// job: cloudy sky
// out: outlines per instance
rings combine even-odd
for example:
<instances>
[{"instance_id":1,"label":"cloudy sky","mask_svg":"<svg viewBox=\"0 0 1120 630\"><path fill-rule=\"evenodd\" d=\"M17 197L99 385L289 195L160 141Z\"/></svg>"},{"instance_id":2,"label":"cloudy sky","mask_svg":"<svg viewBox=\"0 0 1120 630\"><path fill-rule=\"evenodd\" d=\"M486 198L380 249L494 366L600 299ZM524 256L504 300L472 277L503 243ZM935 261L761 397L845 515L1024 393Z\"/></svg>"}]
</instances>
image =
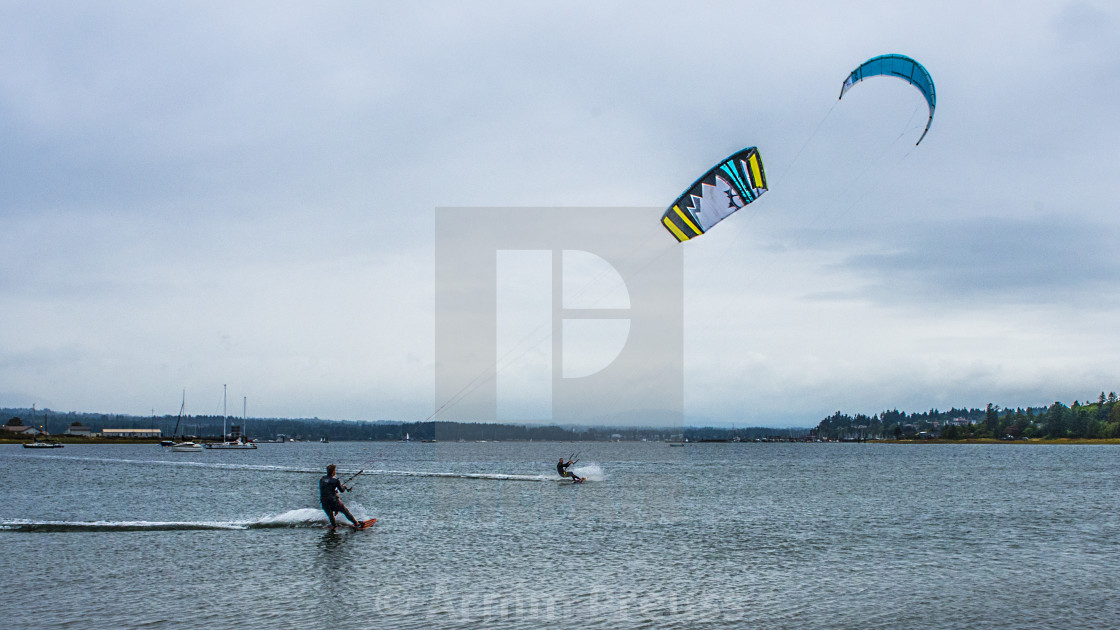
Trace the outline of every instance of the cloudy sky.
<instances>
[{"instance_id":1,"label":"cloudy sky","mask_svg":"<svg viewBox=\"0 0 1120 630\"><path fill-rule=\"evenodd\" d=\"M742 147L759 146L772 190L758 201L686 247L684 405L687 423L809 426L829 413L1070 402L1120 388L1120 212L1120 121L1120 11L1113 2L740 2L626 2L0 3L0 405L124 413L176 413L184 388L190 414L220 411L223 383L258 416L423 420L434 411L434 225L437 206L664 207L709 166ZM928 110L916 89L893 79L866 80L837 101L844 77L869 56L898 52L922 61L937 83L938 107L930 132L916 148Z\"/></svg>"}]
</instances>

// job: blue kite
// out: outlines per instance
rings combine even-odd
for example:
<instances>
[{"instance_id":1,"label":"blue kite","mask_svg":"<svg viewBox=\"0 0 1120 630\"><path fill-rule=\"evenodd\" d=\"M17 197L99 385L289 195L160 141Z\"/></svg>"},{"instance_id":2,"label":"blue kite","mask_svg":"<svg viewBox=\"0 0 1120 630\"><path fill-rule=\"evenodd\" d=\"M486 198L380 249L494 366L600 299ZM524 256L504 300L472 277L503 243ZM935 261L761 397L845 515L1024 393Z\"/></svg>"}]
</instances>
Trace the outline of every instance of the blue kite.
<instances>
[{"instance_id":1,"label":"blue kite","mask_svg":"<svg viewBox=\"0 0 1120 630\"><path fill-rule=\"evenodd\" d=\"M889 54L875 57L868 60L852 71L843 84L840 99L854 85L866 78L880 75L897 77L908 82L920 91L929 105L929 116L925 129L915 145L920 143L928 131L933 119L936 103L936 95L934 83L929 73L921 64L907 56L899 54Z\"/></svg>"}]
</instances>

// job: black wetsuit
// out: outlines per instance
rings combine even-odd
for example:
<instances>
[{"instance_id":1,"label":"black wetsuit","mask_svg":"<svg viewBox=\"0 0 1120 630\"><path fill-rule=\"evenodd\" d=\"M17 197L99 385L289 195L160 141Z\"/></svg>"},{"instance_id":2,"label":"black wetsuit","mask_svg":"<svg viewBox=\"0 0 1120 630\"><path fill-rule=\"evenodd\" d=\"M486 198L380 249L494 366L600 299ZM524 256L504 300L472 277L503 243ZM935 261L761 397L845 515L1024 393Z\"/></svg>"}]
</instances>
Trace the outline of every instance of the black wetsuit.
<instances>
[{"instance_id":1,"label":"black wetsuit","mask_svg":"<svg viewBox=\"0 0 1120 630\"><path fill-rule=\"evenodd\" d=\"M557 463L557 471L561 477L571 477L574 479L580 479L575 474L567 470L572 464L572 462L563 463L565 462L561 461Z\"/></svg>"},{"instance_id":2,"label":"black wetsuit","mask_svg":"<svg viewBox=\"0 0 1120 630\"><path fill-rule=\"evenodd\" d=\"M319 481L320 497L321 507L328 516L331 526L335 528L336 524L335 514L340 512L344 514L350 521L356 525L357 521L341 501L337 493L343 491L343 487L340 481L336 478L325 474Z\"/></svg>"}]
</instances>

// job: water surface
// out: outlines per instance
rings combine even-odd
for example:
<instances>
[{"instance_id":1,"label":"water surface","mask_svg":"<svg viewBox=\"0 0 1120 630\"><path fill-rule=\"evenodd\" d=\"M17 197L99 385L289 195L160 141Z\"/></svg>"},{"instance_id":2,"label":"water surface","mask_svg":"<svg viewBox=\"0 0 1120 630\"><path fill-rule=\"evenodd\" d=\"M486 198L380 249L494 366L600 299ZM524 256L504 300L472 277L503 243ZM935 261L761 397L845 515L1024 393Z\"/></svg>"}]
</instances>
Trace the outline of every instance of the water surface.
<instances>
[{"instance_id":1,"label":"water surface","mask_svg":"<svg viewBox=\"0 0 1120 630\"><path fill-rule=\"evenodd\" d=\"M1120 515L1120 449L1111 446L796 444L704 444L672 449L661 443L292 443L262 445L258 450L179 453L148 445L75 445L47 452L0 446L0 575L9 592L5 626L15 628L274 626L296 628L347 627L533 628L554 624L583 628L1120 628ZM337 463L342 477L365 468L344 498L357 517L380 519L371 531L328 531L317 501L317 478L327 463ZM557 481L554 461L578 450L586 484Z\"/></svg>"}]
</instances>

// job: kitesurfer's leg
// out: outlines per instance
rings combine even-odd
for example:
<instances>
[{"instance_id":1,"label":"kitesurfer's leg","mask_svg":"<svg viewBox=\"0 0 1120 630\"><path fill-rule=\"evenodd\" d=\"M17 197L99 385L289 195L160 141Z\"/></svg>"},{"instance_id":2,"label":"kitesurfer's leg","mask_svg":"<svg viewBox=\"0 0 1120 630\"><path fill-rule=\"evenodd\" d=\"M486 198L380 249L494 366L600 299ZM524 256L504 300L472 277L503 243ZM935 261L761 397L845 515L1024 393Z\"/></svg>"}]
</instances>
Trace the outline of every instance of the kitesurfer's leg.
<instances>
[{"instance_id":1,"label":"kitesurfer's leg","mask_svg":"<svg viewBox=\"0 0 1120 630\"><path fill-rule=\"evenodd\" d=\"M358 526L358 522L355 518L343 504L339 504L337 507L338 511L344 514L350 521L354 526Z\"/></svg>"},{"instance_id":2,"label":"kitesurfer's leg","mask_svg":"<svg viewBox=\"0 0 1120 630\"><path fill-rule=\"evenodd\" d=\"M327 515L330 523L330 527L335 528L337 525L335 517L334 512L330 507L326 505L321 503L321 507Z\"/></svg>"}]
</instances>

